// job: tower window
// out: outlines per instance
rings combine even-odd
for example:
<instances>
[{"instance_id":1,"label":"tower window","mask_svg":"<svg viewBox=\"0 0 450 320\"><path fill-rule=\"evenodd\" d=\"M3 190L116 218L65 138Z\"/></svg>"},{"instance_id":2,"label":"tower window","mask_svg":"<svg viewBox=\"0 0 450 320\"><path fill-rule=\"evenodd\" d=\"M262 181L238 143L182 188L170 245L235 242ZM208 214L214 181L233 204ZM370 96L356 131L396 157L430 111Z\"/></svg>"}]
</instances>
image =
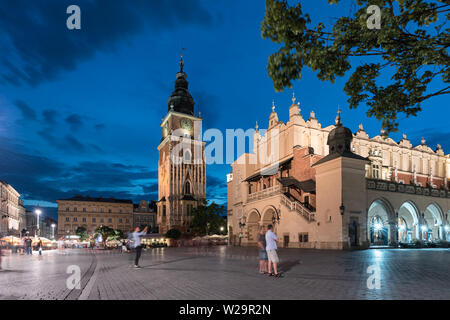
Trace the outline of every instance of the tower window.
<instances>
[{"instance_id":1,"label":"tower window","mask_svg":"<svg viewBox=\"0 0 450 320\"><path fill-rule=\"evenodd\" d=\"M190 182L188 181L186 181L185 188L185 194L187 195L191 194Z\"/></svg>"}]
</instances>

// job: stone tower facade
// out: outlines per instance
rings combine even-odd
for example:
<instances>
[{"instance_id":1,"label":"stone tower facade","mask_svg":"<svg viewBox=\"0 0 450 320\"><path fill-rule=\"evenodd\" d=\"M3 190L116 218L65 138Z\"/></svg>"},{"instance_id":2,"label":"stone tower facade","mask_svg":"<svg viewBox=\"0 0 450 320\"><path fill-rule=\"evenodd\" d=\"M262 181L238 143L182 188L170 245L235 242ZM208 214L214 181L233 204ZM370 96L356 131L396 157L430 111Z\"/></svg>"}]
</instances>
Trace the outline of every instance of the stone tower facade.
<instances>
[{"instance_id":1,"label":"stone tower facade","mask_svg":"<svg viewBox=\"0 0 450 320\"><path fill-rule=\"evenodd\" d=\"M189 233L194 209L206 199L206 166L204 156L204 143L201 138L202 122L200 115L194 117L194 101L188 90L187 74L183 72L184 64L183 57L180 58L180 71L176 74L175 89L168 101L168 112L161 122L162 134L162 139L158 149L159 153L158 176L158 189L159 195L157 220L159 227L160 233L164 234L169 230L175 228L183 232Z\"/></svg>"}]
</instances>

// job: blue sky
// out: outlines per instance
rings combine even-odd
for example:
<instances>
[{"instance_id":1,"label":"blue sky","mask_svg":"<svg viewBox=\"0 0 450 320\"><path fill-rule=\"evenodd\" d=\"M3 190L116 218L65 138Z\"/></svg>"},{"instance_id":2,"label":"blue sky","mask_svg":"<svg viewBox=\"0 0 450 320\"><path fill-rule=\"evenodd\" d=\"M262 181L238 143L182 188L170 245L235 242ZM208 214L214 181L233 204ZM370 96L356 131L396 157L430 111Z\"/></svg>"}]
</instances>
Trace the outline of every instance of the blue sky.
<instances>
[{"instance_id":1,"label":"blue sky","mask_svg":"<svg viewBox=\"0 0 450 320\"><path fill-rule=\"evenodd\" d=\"M56 206L54 200L80 194L95 196L99 195L133 199L157 199L157 149L161 136L160 121L167 112L167 101L173 89L181 48L185 48L185 68L193 97L204 118L204 128L252 128L257 119L261 127L266 127L273 99L281 120L286 122L293 90L301 105L303 117L308 118L312 109L323 126L332 125L338 104L343 108L344 124L354 131L361 122L372 137L380 133L380 122L366 117L366 108L362 106L355 110L348 109L343 88L348 75L333 84L317 80L313 72L305 68L302 80L294 82L294 89L276 93L266 71L267 57L278 49L277 45L261 38L260 25L264 17L265 4L263 0L119 1L67 1L63 0L33 1L5 1L0 8L0 47L2 54L0 61L0 178L9 182L20 192L28 205ZM423 135L432 149L440 142L447 154L450 149L450 130L448 126L448 97L440 96L426 102L417 118L401 119L399 132L391 136L398 141L404 131L415 145ZM335 17L349 14L351 0L344 1L338 6L329 6L326 0L302 2L305 11L311 14L313 21L329 22ZM227 165L210 165L208 169L208 199L221 203L226 203L226 174L231 168ZM66 7L71 4L79 4L82 13L81 30L69 31L66 27Z\"/></svg>"}]
</instances>

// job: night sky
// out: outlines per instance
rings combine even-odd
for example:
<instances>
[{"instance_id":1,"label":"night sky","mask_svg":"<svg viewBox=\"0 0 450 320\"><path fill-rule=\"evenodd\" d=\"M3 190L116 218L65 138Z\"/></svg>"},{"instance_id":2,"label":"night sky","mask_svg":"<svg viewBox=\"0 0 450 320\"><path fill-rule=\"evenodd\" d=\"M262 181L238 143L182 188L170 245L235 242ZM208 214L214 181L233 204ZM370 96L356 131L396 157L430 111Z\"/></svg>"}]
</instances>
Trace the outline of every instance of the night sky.
<instances>
[{"instance_id":1,"label":"night sky","mask_svg":"<svg viewBox=\"0 0 450 320\"><path fill-rule=\"evenodd\" d=\"M286 121L293 91L301 104L302 114L307 119L312 109L324 127L332 124L339 104L343 109L343 123L355 132L361 121L371 137L380 134L380 122L366 117L366 108L362 106L355 110L349 110L343 88L349 73L334 84L317 80L313 72L305 69L302 80L295 82L294 88L277 94L266 71L267 57L278 49L277 45L261 38L260 26L265 10L264 0L120 1L91 1L63 0L45 1L2 0L0 9L0 179L5 180L18 190L28 206L56 207L55 199L72 197L77 194L140 200L157 200L157 147L161 138L160 122L167 112L167 101L173 89L181 48L185 48L184 59L191 93L204 119L204 128L238 128L249 129L257 119L261 127L266 127L274 99L280 120ZM439 142L446 153L450 152L449 104L446 95L428 100L417 118L401 118L400 132L390 135L399 142L404 131L416 146L423 135L433 150ZM328 22L351 11L350 1L344 1L338 6L329 6L326 0L303 1L304 10L310 13L314 22ZM226 204L226 175L230 170L230 165L211 165L207 167L208 199ZM70 31L66 27L66 7L72 4L80 5L82 15L81 30ZM46 213L55 216L55 209L47 208Z\"/></svg>"}]
</instances>

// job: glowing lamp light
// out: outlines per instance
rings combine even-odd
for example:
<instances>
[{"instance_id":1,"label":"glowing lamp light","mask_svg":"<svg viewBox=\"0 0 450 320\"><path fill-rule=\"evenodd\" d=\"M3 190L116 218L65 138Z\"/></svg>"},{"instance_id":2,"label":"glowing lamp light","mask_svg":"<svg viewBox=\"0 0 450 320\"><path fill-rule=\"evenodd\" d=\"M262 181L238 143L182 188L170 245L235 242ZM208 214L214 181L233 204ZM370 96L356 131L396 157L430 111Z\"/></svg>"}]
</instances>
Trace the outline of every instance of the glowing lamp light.
<instances>
[{"instance_id":1,"label":"glowing lamp light","mask_svg":"<svg viewBox=\"0 0 450 320\"><path fill-rule=\"evenodd\" d=\"M425 226L422 226L421 228L423 232L427 231L429 229Z\"/></svg>"},{"instance_id":2,"label":"glowing lamp light","mask_svg":"<svg viewBox=\"0 0 450 320\"><path fill-rule=\"evenodd\" d=\"M374 225L374 229L377 231L381 230L383 226L381 225L383 224L377 223Z\"/></svg>"},{"instance_id":3,"label":"glowing lamp light","mask_svg":"<svg viewBox=\"0 0 450 320\"><path fill-rule=\"evenodd\" d=\"M399 227L400 232L401 231L405 231L405 229L406 229L404 225L403 225Z\"/></svg>"},{"instance_id":4,"label":"glowing lamp light","mask_svg":"<svg viewBox=\"0 0 450 320\"><path fill-rule=\"evenodd\" d=\"M449 229L450 229L448 225L446 226L445 227L445 231L449 231Z\"/></svg>"},{"instance_id":5,"label":"glowing lamp light","mask_svg":"<svg viewBox=\"0 0 450 320\"><path fill-rule=\"evenodd\" d=\"M43 212L39 209L36 209L35 212L38 216L39 215Z\"/></svg>"}]
</instances>

